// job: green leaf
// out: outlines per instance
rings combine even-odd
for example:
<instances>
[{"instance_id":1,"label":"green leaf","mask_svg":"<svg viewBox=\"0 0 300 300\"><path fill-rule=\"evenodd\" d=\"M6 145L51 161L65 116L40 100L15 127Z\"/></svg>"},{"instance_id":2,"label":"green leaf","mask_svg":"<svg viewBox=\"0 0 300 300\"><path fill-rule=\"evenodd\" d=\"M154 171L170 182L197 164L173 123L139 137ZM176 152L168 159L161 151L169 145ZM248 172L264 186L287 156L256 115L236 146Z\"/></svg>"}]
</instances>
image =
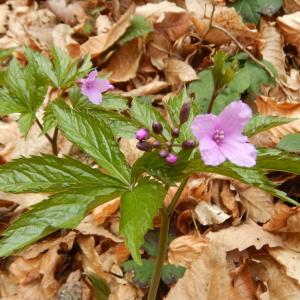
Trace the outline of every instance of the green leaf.
<instances>
[{"instance_id":1,"label":"green leaf","mask_svg":"<svg viewBox=\"0 0 300 300\"><path fill-rule=\"evenodd\" d=\"M107 187L97 188L75 189L51 196L47 199L31 207L31 209L23 214L11 225L2 234L3 237L0 241L0 257L5 257L21 249L60 229L72 229L76 227L85 216L88 213L95 207L116 197L118 193L116 189Z\"/></svg>"},{"instance_id":2,"label":"green leaf","mask_svg":"<svg viewBox=\"0 0 300 300\"><path fill-rule=\"evenodd\" d=\"M116 142L111 130L104 122L100 122L94 117L88 114L59 106L57 103L52 106L57 119L58 126L69 140L79 146L81 149L94 158L99 165L109 171L112 176L121 180L127 187L129 183L130 173L129 168L124 156L120 150L117 142Z\"/></svg>"},{"instance_id":3,"label":"green leaf","mask_svg":"<svg viewBox=\"0 0 300 300\"><path fill-rule=\"evenodd\" d=\"M136 15L132 18L132 22L130 26L126 31L124 35L119 39L118 44L122 45L134 39L142 36L146 36L149 33L153 31L152 25L150 21L146 18L145 17Z\"/></svg>"},{"instance_id":4,"label":"green leaf","mask_svg":"<svg viewBox=\"0 0 300 300\"><path fill-rule=\"evenodd\" d=\"M272 194L274 196L279 198L284 201L288 202L295 205L299 205L296 201L288 197L285 192L276 189L273 184L264 174L263 170L259 169L258 167L254 168L249 168L241 167L234 165L229 162L226 162L219 166L214 167L205 165L200 159L196 159L191 161L186 171L187 174L198 172L206 172L224 175L238 180L242 182L247 184L252 185Z\"/></svg>"},{"instance_id":5,"label":"green leaf","mask_svg":"<svg viewBox=\"0 0 300 300\"><path fill-rule=\"evenodd\" d=\"M169 286L176 283L178 280L179 279L184 275L186 268L185 268L181 266L176 266L172 264L166 264L168 265L164 265L163 268L161 278L164 283Z\"/></svg>"},{"instance_id":6,"label":"green leaf","mask_svg":"<svg viewBox=\"0 0 300 300\"><path fill-rule=\"evenodd\" d=\"M99 171L88 166L78 161L68 157L60 158L50 155L45 155L41 156L35 156L28 158L21 158L0 166L0 190L6 192L20 193L25 192L57 192L64 191L71 188L82 187L117 187L121 184L119 181L107 175L103 174Z\"/></svg>"},{"instance_id":7,"label":"green leaf","mask_svg":"<svg viewBox=\"0 0 300 300\"><path fill-rule=\"evenodd\" d=\"M149 180L133 188L133 190L124 194L121 199L121 210L120 229L120 233L125 239L126 244L130 251L132 256L137 263L141 263L141 257L140 259L139 249L143 243L145 233L146 234L147 230L153 228L153 219L158 212L158 209L162 206L163 200L166 194L166 191L162 185L154 181Z\"/></svg>"},{"instance_id":8,"label":"green leaf","mask_svg":"<svg viewBox=\"0 0 300 300\"><path fill-rule=\"evenodd\" d=\"M12 54L16 48L12 47L14 48L10 48L2 49L0 51L0 61L4 60L12 55Z\"/></svg>"},{"instance_id":9,"label":"green leaf","mask_svg":"<svg viewBox=\"0 0 300 300\"><path fill-rule=\"evenodd\" d=\"M258 0L237 0L233 5L233 6L237 11L240 15L241 14L245 22L249 23L253 23L257 24L260 18L260 17L259 13L261 8L260 7L257 1Z\"/></svg>"},{"instance_id":10,"label":"green leaf","mask_svg":"<svg viewBox=\"0 0 300 300\"><path fill-rule=\"evenodd\" d=\"M283 0L257 0L257 4L258 2L260 12L264 15L271 16L275 14L282 6L283 4Z\"/></svg>"},{"instance_id":11,"label":"green leaf","mask_svg":"<svg viewBox=\"0 0 300 300\"><path fill-rule=\"evenodd\" d=\"M17 112L19 113L26 112L28 109L26 105L22 102L18 100L19 99L15 97L11 97L7 89L5 87L0 89L0 114L2 115L6 115Z\"/></svg>"},{"instance_id":12,"label":"green leaf","mask_svg":"<svg viewBox=\"0 0 300 300\"><path fill-rule=\"evenodd\" d=\"M296 119L289 118L277 116L271 116L255 115L249 122L244 129L244 134L249 137L250 137L263 131L268 130L274 127L289 123L290 122L296 120Z\"/></svg>"},{"instance_id":13,"label":"green leaf","mask_svg":"<svg viewBox=\"0 0 300 300\"><path fill-rule=\"evenodd\" d=\"M53 128L57 126L57 123L55 115L53 109L53 102L52 102L45 108L43 116L43 132L44 134L47 133Z\"/></svg>"},{"instance_id":14,"label":"green leaf","mask_svg":"<svg viewBox=\"0 0 300 300\"><path fill-rule=\"evenodd\" d=\"M159 111L154 108L151 103L148 99L142 98L134 98L132 102L131 112L131 116L134 120L140 124L140 127L143 127L151 129L152 127L152 123L155 121L159 122L163 125L164 129L163 132L163 136L167 139L171 138L170 130L171 132L171 130L169 125L159 112Z\"/></svg>"},{"instance_id":15,"label":"green leaf","mask_svg":"<svg viewBox=\"0 0 300 300\"><path fill-rule=\"evenodd\" d=\"M35 114L34 114L31 112L26 112L21 114L18 121L20 130L22 134L26 137L29 131L35 120Z\"/></svg>"},{"instance_id":16,"label":"green leaf","mask_svg":"<svg viewBox=\"0 0 300 300\"><path fill-rule=\"evenodd\" d=\"M277 146L277 148L287 151L292 152L300 152L300 134L290 134L285 136L280 140L280 141Z\"/></svg>"},{"instance_id":17,"label":"green leaf","mask_svg":"<svg viewBox=\"0 0 300 300\"><path fill-rule=\"evenodd\" d=\"M57 79L58 87L62 87L66 80L67 73L69 73L69 67L71 63L71 60L67 53L60 49L54 47L51 52L52 54L54 67L54 71Z\"/></svg>"},{"instance_id":18,"label":"green leaf","mask_svg":"<svg viewBox=\"0 0 300 300\"><path fill-rule=\"evenodd\" d=\"M120 111L129 109L128 108L128 103L127 99L117 94L113 93L106 93L104 94L103 95L103 100L100 106L106 109L115 110Z\"/></svg>"},{"instance_id":19,"label":"green leaf","mask_svg":"<svg viewBox=\"0 0 300 300\"><path fill-rule=\"evenodd\" d=\"M110 288L106 281L95 273L89 272L86 273L92 284L94 295L96 299L97 300L106 300L108 299L111 292Z\"/></svg>"}]
</instances>

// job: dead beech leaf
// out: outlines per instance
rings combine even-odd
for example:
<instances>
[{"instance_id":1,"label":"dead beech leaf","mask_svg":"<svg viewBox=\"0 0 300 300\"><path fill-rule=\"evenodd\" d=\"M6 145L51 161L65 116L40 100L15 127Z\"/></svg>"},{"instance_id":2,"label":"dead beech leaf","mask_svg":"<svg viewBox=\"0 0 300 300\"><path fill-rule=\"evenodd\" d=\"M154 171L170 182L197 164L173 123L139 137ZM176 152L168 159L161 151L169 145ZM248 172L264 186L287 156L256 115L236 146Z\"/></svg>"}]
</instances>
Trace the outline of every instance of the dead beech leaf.
<instances>
[{"instance_id":1,"label":"dead beech leaf","mask_svg":"<svg viewBox=\"0 0 300 300\"><path fill-rule=\"evenodd\" d=\"M83 55L90 54L93 58L97 56L102 53L110 47L125 33L126 29L130 26L133 15L135 11L135 6L131 5L124 15L122 15L118 22L113 25L106 33L102 33L99 35L91 37L84 43L81 46L81 54Z\"/></svg>"},{"instance_id":2,"label":"dead beech leaf","mask_svg":"<svg viewBox=\"0 0 300 300\"><path fill-rule=\"evenodd\" d=\"M229 184L228 182L224 182L222 186L222 189L220 194L222 201L224 205L232 214L232 216L234 220L238 218L239 218L239 212L238 203L233 191L231 190L230 189Z\"/></svg>"},{"instance_id":3,"label":"dead beech leaf","mask_svg":"<svg viewBox=\"0 0 300 300\"><path fill-rule=\"evenodd\" d=\"M184 275L170 291L165 299L166 300L197 300L201 299L212 300L221 300L228 299L230 290L231 282L228 269L227 270L226 253L222 247L215 245L210 245L204 248L202 252L199 254L198 259L193 262L190 268L186 270Z\"/></svg>"},{"instance_id":4,"label":"dead beech leaf","mask_svg":"<svg viewBox=\"0 0 300 300\"><path fill-rule=\"evenodd\" d=\"M108 63L107 67L101 70L101 73L106 74L111 74L109 77L112 81L117 82L124 82L129 80L135 78L139 67L139 64L142 53L143 47L143 40L139 38L133 40L129 42L124 45L113 54Z\"/></svg>"},{"instance_id":5,"label":"dead beech leaf","mask_svg":"<svg viewBox=\"0 0 300 300\"><path fill-rule=\"evenodd\" d=\"M285 12L289 14L289 13L293 13L297 11L300 11L300 0L284 0L284 2L283 7Z\"/></svg>"},{"instance_id":6,"label":"dead beech leaf","mask_svg":"<svg viewBox=\"0 0 300 300\"><path fill-rule=\"evenodd\" d=\"M258 258L261 262L265 268L261 268L260 273L261 278L267 283L269 294L269 300L281 300L285 299L292 300L296 300L300 299L300 287L295 282L295 281L287 276L282 268L270 257L265 256Z\"/></svg>"},{"instance_id":7,"label":"dead beech leaf","mask_svg":"<svg viewBox=\"0 0 300 300\"><path fill-rule=\"evenodd\" d=\"M260 51L264 59L272 63L276 69L280 78L284 79L286 75L285 66L285 55L283 49L283 38L277 30L274 23L267 22L263 19L261 19L260 27L260 31L261 37L262 42L260 46Z\"/></svg>"},{"instance_id":8,"label":"dead beech leaf","mask_svg":"<svg viewBox=\"0 0 300 300\"><path fill-rule=\"evenodd\" d=\"M253 246L257 249L261 249L265 245L269 245L269 247L275 247L282 246L281 238L277 236L265 231L263 228L251 220L248 221L238 226L233 227L229 227L225 229L220 230L216 232L209 232L205 237L209 238L213 243L219 243L225 247L226 251L230 251L236 249L243 251L249 247Z\"/></svg>"},{"instance_id":9,"label":"dead beech leaf","mask_svg":"<svg viewBox=\"0 0 300 300\"><path fill-rule=\"evenodd\" d=\"M6 27L8 22L9 12L9 8L7 4L1 4L0 7L0 34L2 34L6 33L7 29Z\"/></svg>"},{"instance_id":10,"label":"dead beech leaf","mask_svg":"<svg viewBox=\"0 0 300 300\"><path fill-rule=\"evenodd\" d=\"M142 300L144 296L144 294L141 289L138 288L134 286L126 281L118 282L115 279L110 285L112 291L108 299L109 300Z\"/></svg>"},{"instance_id":11,"label":"dead beech leaf","mask_svg":"<svg viewBox=\"0 0 300 300\"><path fill-rule=\"evenodd\" d=\"M274 249L270 249L268 250L271 256L280 264L284 267L288 276L297 280L299 285L300 283L300 253L290 250L282 248L276 248Z\"/></svg>"},{"instance_id":12,"label":"dead beech leaf","mask_svg":"<svg viewBox=\"0 0 300 300\"><path fill-rule=\"evenodd\" d=\"M53 42L54 46L55 46L61 49L67 50L69 45L78 45L78 44L71 36L74 32L74 31L69 25L65 24L58 24L53 28L52 35Z\"/></svg>"},{"instance_id":13,"label":"dead beech leaf","mask_svg":"<svg viewBox=\"0 0 300 300\"><path fill-rule=\"evenodd\" d=\"M220 224L224 222L231 217L229 216L231 215L226 214L221 208L216 205L210 204L203 201L201 201L195 208L194 210L197 217L199 221L202 225L205 225Z\"/></svg>"},{"instance_id":14,"label":"dead beech leaf","mask_svg":"<svg viewBox=\"0 0 300 300\"><path fill-rule=\"evenodd\" d=\"M237 182L233 182L233 185L236 189L238 193L241 202L245 208L248 217L255 221L255 222L264 223L270 220L274 205L273 202L273 196L266 192L258 188L247 185Z\"/></svg>"},{"instance_id":15,"label":"dead beech leaf","mask_svg":"<svg viewBox=\"0 0 300 300\"><path fill-rule=\"evenodd\" d=\"M82 294L83 284L81 280L81 272L82 271L78 270L77 271L71 272L68 277L66 281L60 288L58 292L57 298L60 299L70 298L71 299L81 299Z\"/></svg>"},{"instance_id":16,"label":"dead beech leaf","mask_svg":"<svg viewBox=\"0 0 300 300\"><path fill-rule=\"evenodd\" d=\"M92 215L93 219L93 223L96 225L100 225L104 223L108 217L109 217L119 209L120 205L120 199L119 197L115 199L101 205L100 205L93 210Z\"/></svg>"},{"instance_id":17,"label":"dead beech leaf","mask_svg":"<svg viewBox=\"0 0 300 300\"><path fill-rule=\"evenodd\" d=\"M136 146L137 141L133 138L122 138L119 143L120 148L123 154L125 155L126 159L130 166L132 166L137 159L143 155L143 152L137 149Z\"/></svg>"},{"instance_id":18,"label":"dead beech leaf","mask_svg":"<svg viewBox=\"0 0 300 300\"><path fill-rule=\"evenodd\" d=\"M292 118L300 118L300 103L292 103L286 102L282 103L278 103L275 98L269 97L258 96L256 99L256 103L259 114L265 115L282 116ZM300 132L300 120L296 120L287 124L275 127L267 131L258 134L251 138L251 140L256 146L267 147L272 147L276 146L283 136L293 133L297 133Z\"/></svg>"},{"instance_id":19,"label":"dead beech leaf","mask_svg":"<svg viewBox=\"0 0 300 300\"><path fill-rule=\"evenodd\" d=\"M186 82L199 79L198 78L196 72L190 65L184 62L177 59L171 58L166 60L164 71L168 83L173 84L179 84L183 82Z\"/></svg>"},{"instance_id":20,"label":"dead beech leaf","mask_svg":"<svg viewBox=\"0 0 300 300\"><path fill-rule=\"evenodd\" d=\"M299 36L300 30L300 20L299 22L300 15L300 11L291 14L287 14L277 18L277 24L283 35L286 43L292 44L299 48L300 44L300 34Z\"/></svg>"},{"instance_id":21,"label":"dead beech leaf","mask_svg":"<svg viewBox=\"0 0 300 300\"><path fill-rule=\"evenodd\" d=\"M169 246L168 258L168 262L172 264L179 265L186 267L190 267L199 256L202 251L208 246L208 240L199 237L199 236L195 234L193 235L187 235L181 236L173 240Z\"/></svg>"},{"instance_id":22,"label":"dead beech leaf","mask_svg":"<svg viewBox=\"0 0 300 300\"><path fill-rule=\"evenodd\" d=\"M167 1L161 1L157 3L150 3L140 6L139 5L136 9L136 15L142 16L149 19L152 19L153 21L160 22L164 19L166 13L170 12L177 13L184 12L184 10L176 5L177 4Z\"/></svg>"},{"instance_id":23,"label":"dead beech leaf","mask_svg":"<svg viewBox=\"0 0 300 300\"><path fill-rule=\"evenodd\" d=\"M104 34L105 35L110 29L113 25L112 21L110 19L107 15L102 15L100 14L97 18L95 24L95 26L97 30L97 34L98 38L101 34Z\"/></svg>"}]
</instances>

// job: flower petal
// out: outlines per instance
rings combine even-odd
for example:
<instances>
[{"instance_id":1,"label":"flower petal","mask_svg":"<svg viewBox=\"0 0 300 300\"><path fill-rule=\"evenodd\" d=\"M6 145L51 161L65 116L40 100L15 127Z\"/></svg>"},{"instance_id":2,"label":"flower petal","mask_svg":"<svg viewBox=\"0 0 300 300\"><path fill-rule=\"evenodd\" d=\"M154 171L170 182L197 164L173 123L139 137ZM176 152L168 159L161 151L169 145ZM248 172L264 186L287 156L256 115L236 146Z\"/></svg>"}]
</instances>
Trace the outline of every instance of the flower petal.
<instances>
[{"instance_id":1,"label":"flower petal","mask_svg":"<svg viewBox=\"0 0 300 300\"><path fill-rule=\"evenodd\" d=\"M100 92L96 89L87 88L84 86L82 86L81 91L87 98L88 96L89 101L95 104L100 104L102 101L102 96Z\"/></svg>"},{"instance_id":2,"label":"flower petal","mask_svg":"<svg viewBox=\"0 0 300 300\"><path fill-rule=\"evenodd\" d=\"M246 142L242 142L238 140L230 139L225 139L219 147L224 156L233 163L239 166L247 167L251 167L255 165L256 163L256 156L257 152L255 147L251 144Z\"/></svg>"},{"instance_id":3,"label":"flower petal","mask_svg":"<svg viewBox=\"0 0 300 300\"><path fill-rule=\"evenodd\" d=\"M104 92L108 90L112 90L114 89L113 85L111 85L109 81L105 79L96 79L93 83L93 88L99 89L97 90L101 93Z\"/></svg>"},{"instance_id":4,"label":"flower petal","mask_svg":"<svg viewBox=\"0 0 300 300\"><path fill-rule=\"evenodd\" d=\"M245 126L251 118L252 116L252 112L249 106L241 101L236 101L231 103L222 111L218 117L218 123L219 129L223 130L225 134L225 136L237 134L242 132Z\"/></svg>"},{"instance_id":5,"label":"flower petal","mask_svg":"<svg viewBox=\"0 0 300 300\"><path fill-rule=\"evenodd\" d=\"M205 137L211 137L214 133L214 129L217 118L215 115L211 114L208 114L204 115L199 115L195 117L191 125L191 129L194 136L199 140Z\"/></svg>"},{"instance_id":6,"label":"flower petal","mask_svg":"<svg viewBox=\"0 0 300 300\"><path fill-rule=\"evenodd\" d=\"M220 150L218 144L214 142L211 138L207 137L206 137L202 139L201 140L199 147L202 159L206 165L209 165L216 166L224 162L226 158Z\"/></svg>"},{"instance_id":7,"label":"flower petal","mask_svg":"<svg viewBox=\"0 0 300 300\"><path fill-rule=\"evenodd\" d=\"M94 70L89 73L87 78L85 78L89 81L92 81L96 79L97 74L97 70Z\"/></svg>"}]
</instances>

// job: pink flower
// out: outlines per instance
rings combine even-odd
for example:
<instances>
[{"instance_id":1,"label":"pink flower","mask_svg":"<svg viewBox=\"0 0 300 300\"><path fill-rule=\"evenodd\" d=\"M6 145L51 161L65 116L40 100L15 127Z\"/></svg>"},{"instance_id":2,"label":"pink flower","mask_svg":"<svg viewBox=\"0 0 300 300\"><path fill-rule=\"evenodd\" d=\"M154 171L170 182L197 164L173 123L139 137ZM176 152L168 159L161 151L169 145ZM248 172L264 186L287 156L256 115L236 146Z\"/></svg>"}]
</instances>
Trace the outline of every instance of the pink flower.
<instances>
[{"instance_id":1,"label":"pink flower","mask_svg":"<svg viewBox=\"0 0 300 300\"><path fill-rule=\"evenodd\" d=\"M230 104L217 116L212 114L200 115L196 116L191 126L192 131L194 135L199 142L199 149L203 160L206 165L216 166L222 163L227 159L233 163L240 166L249 167L256 165L256 150L254 146L248 142L248 138L242 134L244 127L250 119L252 115L251 109L241 101L237 101Z\"/></svg>"},{"instance_id":2,"label":"pink flower","mask_svg":"<svg viewBox=\"0 0 300 300\"><path fill-rule=\"evenodd\" d=\"M96 79L97 73L96 69L95 71L90 72L87 78L78 80L78 81L81 86L81 92L87 97L88 97L89 101L95 104L100 104L102 101L102 93L108 90L112 90L114 89L113 85L111 85L109 81L105 79Z\"/></svg>"}]
</instances>

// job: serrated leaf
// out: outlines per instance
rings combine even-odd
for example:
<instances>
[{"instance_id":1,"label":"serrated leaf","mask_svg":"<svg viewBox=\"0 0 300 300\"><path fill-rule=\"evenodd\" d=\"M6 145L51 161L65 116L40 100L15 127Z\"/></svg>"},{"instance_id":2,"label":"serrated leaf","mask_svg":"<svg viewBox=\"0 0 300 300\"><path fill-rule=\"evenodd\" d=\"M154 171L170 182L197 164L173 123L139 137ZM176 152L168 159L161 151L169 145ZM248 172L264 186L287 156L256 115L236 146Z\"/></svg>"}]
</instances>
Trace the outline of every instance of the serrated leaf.
<instances>
[{"instance_id":1,"label":"serrated leaf","mask_svg":"<svg viewBox=\"0 0 300 300\"><path fill-rule=\"evenodd\" d=\"M166 192L166 191L162 185L154 181L149 180L135 187L130 192L124 193L121 199L121 210L120 229L120 233L125 239L126 244L130 251L132 256L137 263L141 263L141 258L139 252L139 250L143 243L144 237L148 229L153 228L153 219L162 205Z\"/></svg>"},{"instance_id":2,"label":"serrated leaf","mask_svg":"<svg viewBox=\"0 0 300 300\"><path fill-rule=\"evenodd\" d=\"M238 13L242 15L244 21L249 23L253 23L257 24L260 18L259 11L260 13L260 7L257 1L258 0L237 0L233 5L233 6L237 11Z\"/></svg>"},{"instance_id":3,"label":"serrated leaf","mask_svg":"<svg viewBox=\"0 0 300 300\"><path fill-rule=\"evenodd\" d=\"M164 283L169 286L175 283L184 275L186 268L185 268L181 266L176 266L172 264L166 264L168 265L164 265L162 271L161 278Z\"/></svg>"},{"instance_id":4,"label":"serrated leaf","mask_svg":"<svg viewBox=\"0 0 300 300\"><path fill-rule=\"evenodd\" d=\"M35 120L35 114L31 112L25 112L27 113L22 113L19 118L18 122L21 133L26 137Z\"/></svg>"},{"instance_id":5,"label":"serrated leaf","mask_svg":"<svg viewBox=\"0 0 300 300\"><path fill-rule=\"evenodd\" d=\"M104 94L103 95L103 100L101 104L101 107L105 108L105 109L121 111L123 110L127 110L128 108L128 103L127 99L117 94L113 93L106 93Z\"/></svg>"},{"instance_id":6,"label":"serrated leaf","mask_svg":"<svg viewBox=\"0 0 300 300\"><path fill-rule=\"evenodd\" d=\"M127 187L129 183L130 173L129 168L124 156L120 150L117 142L116 142L111 130L106 124L105 122L100 122L94 117L88 114L70 109L65 107L61 107L55 103L53 109L57 119L58 126L64 133L67 138L96 160L99 165L109 171L112 176L121 180Z\"/></svg>"},{"instance_id":7,"label":"serrated leaf","mask_svg":"<svg viewBox=\"0 0 300 300\"><path fill-rule=\"evenodd\" d=\"M53 58L54 70L55 74L57 79L58 87L62 87L64 82L65 82L65 78L70 64L71 64L71 60L67 53L62 50L55 47L53 47L51 53Z\"/></svg>"},{"instance_id":8,"label":"serrated leaf","mask_svg":"<svg viewBox=\"0 0 300 300\"><path fill-rule=\"evenodd\" d=\"M44 134L47 133L53 128L57 126L57 123L55 115L53 111L52 103L51 103L45 108L43 116L43 132Z\"/></svg>"},{"instance_id":9,"label":"serrated leaf","mask_svg":"<svg viewBox=\"0 0 300 300\"><path fill-rule=\"evenodd\" d=\"M292 152L296 152L296 153L300 152L300 134L291 134L284 136L277 145L277 148L287 151Z\"/></svg>"},{"instance_id":10,"label":"serrated leaf","mask_svg":"<svg viewBox=\"0 0 300 300\"><path fill-rule=\"evenodd\" d=\"M275 14L282 6L283 4L283 0L257 0L257 4L258 2L260 12L264 15L271 16Z\"/></svg>"},{"instance_id":11,"label":"serrated leaf","mask_svg":"<svg viewBox=\"0 0 300 300\"><path fill-rule=\"evenodd\" d=\"M271 116L255 115L249 122L244 129L244 133L246 136L250 137L261 132L272 128L278 126L289 123L290 122L296 120L291 118L276 116Z\"/></svg>"},{"instance_id":12,"label":"serrated leaf","mask_svg":"<svg viewBox=\"0 0 300 300\"><path fill-rule=\"evenodd\" d=\"M116 189L107 187L108 188L97 188L93 189L89 188L83 189L75 189L51 196L47 199L31 207L31 209L23 214L11 225L2 234L3 237L0 241L0 257L5 257L19 250L60 229L72 229L76 227L85 216L89 212L95 207L116 197L118 193Z\"/></svg>"},{"instance_id":13,"label":"serrated leaf","mask_svg":"<svg viewBox=\"0 0 300 300\"><path fill-rule=\"evenodd\" d=\"M0 114L3 115L9 114L13 113L18 112L18 113L25 112L28 110L27 106L22 102L18 100L19 99L15 97L11 97L8 91L5 87L4 87L0 89Z\"/></svg>"},{"instance_id":14,"label":"serrated leaf","mask_svg":"<svg viewBox=\"0 0 300 300\"><path fill-rule=\"evenodd\" d=\"M111 290L107 282L96 274L97 273L87 272L86 274L90 280L92 284L93 289L93 293L96 299L97 300L106 300L108 299L111 292Z\"/></svg>"},{"instance_id":15,"label":"serrated leaf","mask_svg":"<svg viewBox=\"0 0 300 300\"><path fill-rule=\"evenodd\" d=\"M100 187L117 187L121 184L119 181L107 175L103 174L99 171L69 157L61 158L50 155L44 155L40 156L35 156L28 158L20 158L0 166L0 190L6 192L20 193L23 192L57 192L64 191L71 188Z\"/></svg>"},{"instance_id":16,"label":"serrated leaf","mask_svg":"<svg viewBox=\"0 0 300 300\"><path fill-rule=\"evenodd\" d=\"M136 15L137 16L133 16L130 27L127 29L123 36L119 39L118 44L122 45L136 38L144 36L153 31L153 29L150 21L144 17Z\"/></svg>"}]
</instances>

